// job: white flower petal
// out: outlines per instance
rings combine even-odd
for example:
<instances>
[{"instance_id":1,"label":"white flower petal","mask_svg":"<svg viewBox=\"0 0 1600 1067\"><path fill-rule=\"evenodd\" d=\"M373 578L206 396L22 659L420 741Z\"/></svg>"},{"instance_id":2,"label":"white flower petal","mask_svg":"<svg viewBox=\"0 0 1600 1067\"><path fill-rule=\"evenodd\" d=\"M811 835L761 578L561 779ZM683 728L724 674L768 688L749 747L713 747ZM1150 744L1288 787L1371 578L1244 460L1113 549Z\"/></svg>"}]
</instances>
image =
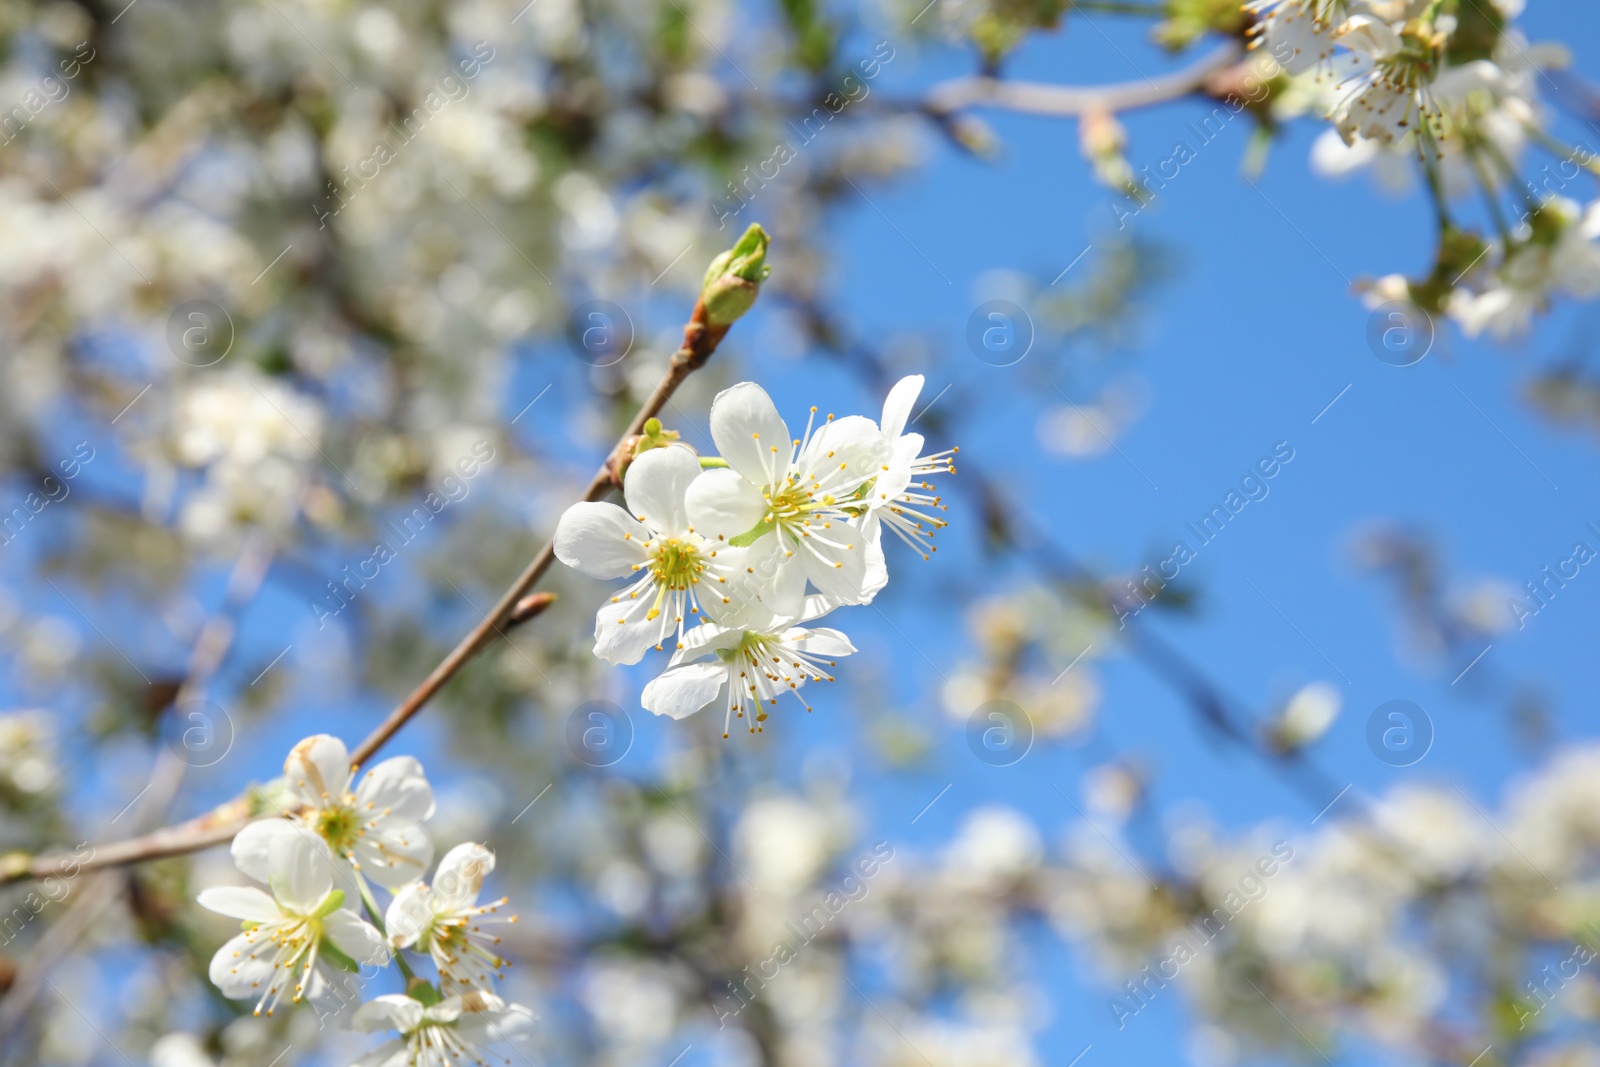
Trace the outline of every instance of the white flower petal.
<instances>
[{"instance_id":1,"label":"white flower petal","mask_svg":"<svg viewBox=\"0 0 1600 1067\"><path fill-rule=\"evenodd\" d=\"M362 1055L352 1062L351 1067L410 1067L411 1057L406 1043L398 1039L393 1039ZM385 1029L388 1027L377 1027L377 1029Z\"/></svg>"},{"instance_id":2,"label":"white flower petal","mask_svg":"<svg viewBox=\"0 0 1600 1067\"><path fill-rule=\"evenodd\" d=\"M231 853L238 869L250 878L263 883L270 882L270 869L269 852L270 844L279 834L301 832L286 818L268 818L249 823L235 836L231 846Z\"/></svg>"},{"instance_id":3,"label":"white flower petal","mask_svg":"<svg viewBox=\"0 0 1600 1067\"><path fill-rule=\"evenodd\" d=\"M813 435L803 455L797 458L796 467L814 477L824 488L879 475L890 454L890 447L875 422L863 416L851 415L831 421Z\"/></svg>"},{"instance_id":4,"label":"white flower petal","mask_svg":"<svg viewBox=\"0 0 1600 1067\"><path fill-rule=\"evenodd\" d=\"M209 979L228 999L260 998L281 973L271 962L279 947L264 933L258 930L242 933L230 939L215 954L209 966Z\"/></svg>"},{"instance_id":5,"label":"white flower petal","mask_svg":"<svg viewBox=\"0 0 1600 1067\"><path fill-rule=\"evenodd\" d=\"M435 915L433 892L429 886L419 881L401 888L396 894L385 913L385 924L391 945L397 948L411 947L417 941L423 931L432 921Z\"/></svg>"},{"instance_id":6,"label":"white flower petal","mask_svg":"<svg viewBox=\"0 0 1600 1067\"><path fill-rule=\"evenodd\" d=\"M684 504L685 492L701 473L699 459L691 449L681 444L646 451L633 460L627 469L624 482L624 495L629 511L652 530L672 534L680 534L686 530L688 522Z\"/></svg>"},{"instance_id":7,"label":"white flower petal","mask_svg":"<svg viewBox=\"0 0 1600 1067\"><path fill-rule=\"evenodd\" d=\"M361 775L354 791L358 815L364 820L378 817L393 818L410 822L424 821L433 815L435 807L434 797L421 763L413 757L399 756L385 760Z\"/></svg>"},{"instance_id":8,"label":"white flower petal","mask_svg":"<svg viewBox=\"0 0 1600 1067\"><path fill-rule=\"evenodd\" d=\"M465 843L452 848L441 861L433 880L434 892L445 907L454 911L474 905L481 890L484 879L495 868L495 857L492 851L478 843Z\"/></svg>"},{"instance_id":9,"label":"white flower petal","mask_svg":"<svg viewBox=\"0 0 1600 1067\"><path fill-rule=\"evenodd\" d=\"M555 554L564 564L591 577L605 579L627 576L646 559L645 544L651 536L646 528L613 503L580 502L569 507L558 522L554 538Z\"/></svg>"},{"instance_id":10,"label":"white flower petal","mask_svg":"<svg viewBox=\"0 0 1600 1067\"><path fill-rule=\"evenodd\" d=\"M765 517L767 506L760 490L739 473L730 469L711 469L701 473L688 488L685 495L685 506L688 524L699 534L713 542L727 540L752 530Z\"/></svg>"},{"instance_id":11,"label":"white flower petal","mask_svg":"<svg viewBox=\"0 0 1600 1067\"><path fill-rule=\"evenodd\" d=\"M880 428L883 434L890 439L898 438L903 432L916 400L924 384L923 375L912 375L901 378L891 389L885 400Z\"/></svg>"},{"instance_id":12,"label":"white flower petal","mask_svg":"<svg viewBox=\"0 0 1600 1067\"><path fill-rule=\"evenodd\" d=\"M228 887L209 888L198 895L197 902L203 907L228 917L260 923L276 922L283 918L283 913L273 897L253 887Z\"/></svg>"},{"instance_id":13,"label":"white flower petal","mask_svg":"<svg viewBox=\"0 0 1600 1067\"><path fill-rule=\"evenodd\" d=\"M423 877L432 859L433 845L430 836L420 824L396 819L380 822L358 839L353 849L354 858L363 876L391 891Z\"/></svg>"},{"instance_id":14,"label":"white flower petal","mask_svg":"<svg viewBox=\"0 0 1600 1067\"><path fill-rule=\"evenodd\" d=\"M908 434L900 437L894 442L886 465L889 469L880 473L872 488L869 504L874 508L891 506L905 493L911 481L913 468L920 455L924 440L921 434Z\"/></svg>"},{"instance_id":15,"label":"white flower petal","mask_svg":"<svg viewBox=\"0 0 1600 1067\"><path fill-rule=\"evenodd\" d=\"M363 1004L353 1017L352 1026L367 1032L390 1030L406 1033L416 1029L423 1019L424 1007L419 1001L402 994L388 994L378 996Z\"/></svg>"},{"instance_id":16,"label":"white flower petal","mask_svg":"<svg viewBox=\"0 0 1600 1067\"><path fill-rule=\"evenodd\" d=\"M337 803L341 801L348 789L351 766L347 748L341 740L325 733L306 738L294 746L285 762L284 772L290 784L304 802L315 807L322 807L330 801Z\"/></svg>"},{"instance_id":17,"label":"white flower petal","mask_svg":"<svg viewBox=\"0 0 1600 1067\"><path fill-rule=\"evenodd\" d=\"M798 651L811 655L829 658L835 658L849 655L858 651L843 632L829 628L816 628L808 629L796 627L789 630L783 636L784 645L793 647Z\"/></svg>"},{"instance_id":18,"label":"white flower petal","mask_svg":"<svg viewBox=\"0 0 1600 1067\"><path fill-rule=\"evenodd\" d=\"M755 383L743 382L719 393L712 405L709 418L712 437L722 458L727 461L732 469L756 486L766 486L781 480L791 448L791 440L787 427L767 393Z\"/></svg>"},{"instance_id":19,"label":"white flower petal","mask_svg":"<svg viewBox=\"0 0 1600 1067\"><path fill-rule=\"evenodd\" d=\"M681 719L705 707L717 697L728 680L728 667L719 663L695 662L672 667L646 685L641 696L641 705L654 714Z\"/></svg>"},{"instance_id":20,"label":"white flower petal","mask_svg":"<svg viewBox=\"0 0 1600 1067\"><path fill-rule=\"evenodd\" d=\"M627 665L639 662L647 651L662 643L668 634L676 630L677 623L670 613L664 612L653 620L646 618L648 606L626 597L617 602L606 602L596 614L594 652L600 658L614 664ZM647 595L653 600L656 588L652 585L647 593L640 593L641 599Z\"/></svg>"},{"instance_id":21,"label":"white flower petal","mask_svg":"<svg viewBox=\"0 0 1600 1067\"><path fill-rule=\"evenodd\" d=\"M326 938L341 951L359 964L381 967L389 961L389 951L381 933L373 926L346 908L335 909L323 919L323 927Z\"/></svg>"},{"instance_id":22,"label":"white flower petal","mask_svg":"<svg viewBox=\"0 0 1600 1067\"><path fill-rule=\"evenodd\" d=\"M831 543L823 543L819 537L810 538L808 544L796 549L796 559L800 560L806 577L823 594L843 604L862 604L871 600L877 589L868 588L869 532L851 526L837 527L826 532Z\"/></svg>"},{"instance_id":23,"label":"white flower petal","mask_svg":"<svg viewBox=\"0 0 1600 1067\"><path fill-rule=\"evenodd\" d=\"M318 907L334 886L334 859L326 843L302 828L295 828L295 832L275 835L269 846L270 885L278 901L285 909L301 915L309 914Z\"/></svg>"}]
</instances>

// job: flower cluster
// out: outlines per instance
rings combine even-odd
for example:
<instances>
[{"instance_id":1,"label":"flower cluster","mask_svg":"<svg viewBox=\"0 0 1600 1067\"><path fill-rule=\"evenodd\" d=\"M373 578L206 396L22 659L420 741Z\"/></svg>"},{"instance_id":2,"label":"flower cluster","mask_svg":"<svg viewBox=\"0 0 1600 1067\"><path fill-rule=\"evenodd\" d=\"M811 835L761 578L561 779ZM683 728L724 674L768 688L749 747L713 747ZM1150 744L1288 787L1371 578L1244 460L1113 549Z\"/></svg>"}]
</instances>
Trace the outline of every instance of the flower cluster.
<instances>
[{"instance_id":1,"label":"flower cluster","mask_svg":"<svg viewBox=\"0 0 1600 1067\"><path fill-rule=\"evenodd\" d=\"M262 792L281 815L251 823L233 840L232 853L238 870L269 888L216 887L199 894L201 906L242 921L243 931L223 945L211 962L210 979L228 998L256 1001L255 1013L270 1015L285 1001L310 1003L321 1015L338 1014L360 1030L396 1030L398 1036L357 1060L357 1067L460 1067L464 1063L487 1064L484 1047L526 1037L532 1017L528 1009L503 1001L493 990L506 965L487 926L516 919L496 915L506 900L478 905L483 880L494 868L494 854L475 842L456 846L440 861L431 886L421 881L434 850L423 824L434 812L433 794L419 763L411 757L391 757L358 777L342 741L318 734L295 745L285 762L285 777ZM344 1010L392 959L409 982L405 993L378 995L347 1014ZM438 975L437 985L415 975L403 956L407 950L430 957ZM369 882L394 893L386 912L381 912Z\"/></svg>"},{"instance_id":2,"label":"flower cluster","mask_svg":"<svg viewBox=\"0 0 1600 1067\"><path fill-rule=\"evenodd\" d=\"M881 533L886 528L927 559L944 507L927 478L937 472L952 472L955 449L923 455L923 436L905 430L924 379L910 375L891 388L879 422L858 414L816 422L815 406L802 436L794 438L767 393L755 383L743 382L718 394L710 410L710 429L721 458L701 457L681 443L643 450L626 470L623 488L626 510L611 503L577 503L562 516L555 533L555 555L569 566L594 578L632 580L601 607L595 621L595 655L615 664L632 664L670 639L675 647L668 668L645 688L641 703L654 713L682 719L726 695L724 737L736 716L756 732L783 691L797 691L809 681L832 680L826 669L855 649L843 632L808 625L840 606L870 603L888 580Z\"/></svg>"},{"instance_id":3,"label":"flower cluster","mask_svg":"<svg viewBox=\"0 0 1600 1067\"><path fill-rule=\"evenodd\" d=\"M1420 166L1443 222L1436 265L1428 277L1413 280L1395 274L1363 285L1371 306L1399 300L1452 317L1468 337L1487 332L1502 340L1524 333L1557 295L1589 300L1600 294L1600 202L1583 206L1560 194L1583 170L1596 170L1594 152L1561 143L1547 131L1537 86L1570 59L1564 48L1530 44L1510 22L1523 9L1521 0L1458 3L1451 0L1251 0L1256 41L1281 64L1296 86L1274 105L1278 113L1311 107L1333 123L1312 148L1314 169L1332 177L1370 166L1388 185L1403 183ZM1496 235L1487 241L1451 221L1449 201L1479 190L1490 202ZM1555 171L1547 164L1538 185L1519 176L1521 157L1531 143L1560 157ZM1508 214L1497 199L1509 191L1517 206Z\"/></svg>"}]
</instances>

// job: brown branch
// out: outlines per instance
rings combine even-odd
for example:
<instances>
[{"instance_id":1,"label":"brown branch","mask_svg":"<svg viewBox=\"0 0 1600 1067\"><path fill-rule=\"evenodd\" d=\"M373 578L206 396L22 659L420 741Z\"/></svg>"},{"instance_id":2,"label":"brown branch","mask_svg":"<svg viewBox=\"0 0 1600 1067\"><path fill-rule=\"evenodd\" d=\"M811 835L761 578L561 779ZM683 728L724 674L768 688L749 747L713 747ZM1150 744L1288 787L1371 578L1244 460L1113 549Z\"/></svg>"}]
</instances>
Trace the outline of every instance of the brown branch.
<instances>
[{"instance_id":1,"label":"brown branch","mask_svg":"<svg viewBox=\"0 0 1600 1067\"><path fill-rule=\"evenodd\" d=\"M1033 114L1060 117L1099 113L1112 113L1169 102L1206 89L1211 77L1239 59L1243 51L1240 43L1231 40L1192 65L1163 76L1103 86L1070 86L1005 80L984 76L959 78L937 84L926 94L921 108L938 119L965 108L985 106Z\"/></svg>"},{"instance_id":2,"label":"brown branch","mask_svg":"<svg viewBox=\"0 0 1600 1067\"><path fill-rule=\"evenodd\" d=\"M72 876L83 871L146 861L200 850L230 841L251 819L248 800L240 798L192 820L131 839L93 847L84 855L69 853L37 857L18 852L0 857L0 885L50 876ZM553 540L545 545L479 624L461 640L427 677L350 753L353 764L364 763L416 715L439 690L498 635L545 610L554 599L552 594L528 594L554 560ZM671 358L667 372L637 413L593 478L582 499L596 502L620 484L620 472L646 422L658 415L683 381L711 357L730 327L710 323L704 303L697 301L680 346Z\"/></svg>"}]
</instances>

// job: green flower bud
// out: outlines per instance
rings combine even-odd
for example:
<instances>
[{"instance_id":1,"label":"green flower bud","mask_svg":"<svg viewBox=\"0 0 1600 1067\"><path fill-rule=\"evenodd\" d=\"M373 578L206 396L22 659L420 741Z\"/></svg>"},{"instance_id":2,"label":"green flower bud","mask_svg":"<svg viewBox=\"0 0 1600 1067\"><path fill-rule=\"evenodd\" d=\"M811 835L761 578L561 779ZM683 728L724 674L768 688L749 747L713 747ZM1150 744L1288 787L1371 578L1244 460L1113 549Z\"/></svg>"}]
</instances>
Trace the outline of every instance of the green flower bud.
<instances>
[{"instance_id":1,"label":"green flower bud","mask_svg":"<svg viewBox=\"0 0 1600 1067\"><path fill-rule=\"evenodd\" d=\"M733 247L717 256L710 265L704 278L700 297L708 325L722 327L730 325L748 311L755 301L762 282L771 272L765 261L769 238L759 224L752 224Z\"/></svg>"}]
</instances>

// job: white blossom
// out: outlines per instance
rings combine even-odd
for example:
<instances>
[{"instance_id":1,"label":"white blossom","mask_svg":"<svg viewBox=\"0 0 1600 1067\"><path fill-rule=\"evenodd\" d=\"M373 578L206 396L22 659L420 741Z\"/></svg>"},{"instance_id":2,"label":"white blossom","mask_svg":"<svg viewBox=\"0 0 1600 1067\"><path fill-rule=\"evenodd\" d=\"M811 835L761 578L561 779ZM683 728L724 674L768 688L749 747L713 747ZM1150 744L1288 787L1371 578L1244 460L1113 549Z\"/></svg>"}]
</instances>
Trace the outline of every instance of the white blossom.
<instances>
[{"instance_id":1,"label":"white blossom","mask_svg":"<svg viewBox=\"0 0 1600 1067\"><path fill-rule=\"evenodd\" d=\"M1447 309L1469 337L1487 331L1502 341L1529 331L1535 314L1546 309L1554 295L1566 294L1583 300L1600 296L1600 201L1582 208L1567 198L1556 197L1546 200L1534 217L1534 224L1527 238L1514 246L1494 274L1492 283L1481 290L1456 289Z\"/></svg>"},{"instance_id":2,"label":"white blossom","mask_svg":"<svg viewBox=\"0 0 1600 1067\"><path fill-rule=\"evenodd\" d=\"M752 712L747 726L756 733L769 716L762 704L775 705L781 693L791 690L808 710L812 710L798 691L809 680L834 680L825 668L834 667L836 658L856 651L844 633L829 628L805 628L779 619L766 628L751 629L704 624L685 636L684 647L675 653L668 669L646 686L640 699L645 709L679 720L714 702L726 689L725 738L732 720ZM811 621L826 613L832 606L823 596L810 596L797 622Z\"/></svg>"},{"instance_id":3,"label":"white blossom","mask_svg":"<svg viewBox=\"0 0 1600 1067\"><path fill-rule=\"evenodd\" d=\"M415 947L429 953L439 973L442 990L447 994L463 994L475 989L488 990L509 962L497 953L500 938L482 930L485 925L516 922L515 916L500 917L497 913L507 902L503 897L485 906L476 904L485 876L495 868L494 852L473 842L455 846L440 862L431 886L420 882L402 888L390 904L385 921L391 945L397 949Z\"/></svg>"},{"instance_id":4,"label":"white blossom","mask_svg":"<svg viewBox=\"0 0 1600 1067\"><path fill-rule=\"evenodd\" d=\"M643 452L629 465L623 485L627 511L614 504L581 502L566 510L557 526L554 542L557 559L591 577L606 579L637 576L633 583L611 598L596 615L594 654L613 663L632 664L674 632L681 643L686 620L699 613L722 620L744 605L733 600L746 551L697 534L685 511L685 492L702 472L697 456L685 446L673 445Z\"/></svg>"},{"instance_id":5,"label":"white blossom","mask_svg":"<svg viewBox=\"0 0 1600 1067\"><path fill-rule=\"evenodd\" d=\"M464 996L452 996L430 1005L406 995L390 994L379 996L361 1006L354 1015L353 1026L371 1032L394 1030L400 1035L356 1059L351 1067L463 1067L468 1064L486 1067L491 1061L510 1064L510 1057L489 1055L492 1046L523 1041L532 1034L533 1013L522 1005L508 1004L490 993L474 992Z\"/></svg>"},{"instance_id":6,"label":"white blossom","mask_svg":"<svg viewBox=\"0 0 1600 1067\"><path fill-rule=\"evenodd\" d=\"M862 416L830 417L814 432L815 407L802 438L792 438L769 395L757 385L746 381L717 395L710 412L711 434L728 468L704 471L689 488L686 497L689 522L705 536L750 548L746 567L761 578L763 601L775 616L799 615L807 582L840 604L869 603L888 580L877 528L864 529L858 522L863 503L888 458L883 436L874 422Z\"/></svg>"},{"instance_id":7,"label":"white blossom","mask_svg":"<svg viewBox=\"0 0 1600 1067\"><path fill-rule=\"evenodd\" d=\"M934 533L949 524L928 512L946 510L939 497L931 494L934 487L924 479L935 473L954 473L953 457L959 450L955 448L926 456L920 454L925 440L921 434L905 432L906 425L924 382L923 375L913 375L901 379L890 391L885 401L880 426L888 453L868 496L869 508L864 528L871 534L874 523L881 522L926 559L937 549L931 543Z\"/></svg>"},{"instance_id":8,"label":"white blossom","mask_svg":"<svg viewBox=\"0 0 1600 1067\"><path fill-rule=\"evenodd\" d=\"M281 813L285 817L260 820L245 827L235 838L231 849L239 870L264 882L269 852L277 838L310 830L328 844L334 854L356 874L392 890L420 878L432 860L433 845L421 823L434 814L434 798L419 761L404 755L383 761L357 779L344 743L325 733L301 740L291 751L284 765L289 794L299 809Z\"/></svg>"},{"instance_id":9,"label":"white blossom","mask_svg":"<svg viewBox=\"0 0 1600 1067\"><path fill-rule=\"evenodd\" d=\"M330 959L345 967L388 960L388 952L378 931L345 907L347 894L335 886L335 860L324 842L299 827L274 837L266 851L262 881L271 886L271 895L252 887L220 887L202 891L197 901L207 909L242 920L246 929L223 945L212 959L208 976L224 995L232 999L257 998L255 1013L271 1015L287 994L293 1003L305 999L321 1007L338 1001L329 966Z\"/></svg>"}]
</instances>

